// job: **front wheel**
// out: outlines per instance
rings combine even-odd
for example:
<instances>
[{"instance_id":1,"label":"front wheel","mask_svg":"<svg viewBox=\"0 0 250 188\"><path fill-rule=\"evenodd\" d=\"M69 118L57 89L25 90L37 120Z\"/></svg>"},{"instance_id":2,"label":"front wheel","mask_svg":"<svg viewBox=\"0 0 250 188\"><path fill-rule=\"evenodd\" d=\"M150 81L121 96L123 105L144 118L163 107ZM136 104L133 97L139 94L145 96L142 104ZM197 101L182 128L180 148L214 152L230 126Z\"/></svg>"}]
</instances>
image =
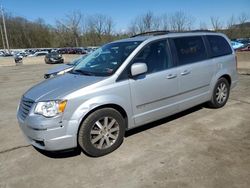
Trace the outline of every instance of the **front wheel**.
<instances>
[{"instance_id":1,"label":"front wheel","mask_svg":"<svg viewBox=\"0 0 250 188\"><path fill-rule=\"evenodd\" d=\"M123 117L119 112L114 109L110 108L104 108L96 111L89 115L83 122L79 130L78 138L78 142L81 148L89 155L97 157L102 156L111 152L118 148L122 142L124 137L125 129L125 121Z\"/></svg>"},{"instance_id":2,"label":"front wheel","mask_svg":"<svg viewBox=\"0 0 250 188\"><path fill-rule=\"evenodd\" d=\"M227 80L228 79L226 79L222 77L217 82L213 91L213 95L211 101L208 103L210 107L215 108L219 108L223 107L226 103L228 99L230 91L230 86Z\"/></svg>"}]
</instances>

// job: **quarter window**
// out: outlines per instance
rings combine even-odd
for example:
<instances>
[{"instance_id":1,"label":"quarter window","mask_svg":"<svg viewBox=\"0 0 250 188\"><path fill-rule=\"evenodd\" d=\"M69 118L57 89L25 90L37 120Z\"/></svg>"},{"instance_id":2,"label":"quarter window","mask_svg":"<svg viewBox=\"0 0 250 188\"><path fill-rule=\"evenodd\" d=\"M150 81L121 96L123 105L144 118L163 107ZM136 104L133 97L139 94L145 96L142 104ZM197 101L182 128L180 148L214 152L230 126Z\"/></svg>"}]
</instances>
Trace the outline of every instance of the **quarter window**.
<instances>
[{"instance_id":1,"label":"quarter window","mask_svg":"<svg viewBox=\"0 0 250 188\"><path fill-rule=\"evenodd\" d=\"M194 36L196 37L185 37L177 38L173 39L174 43L175 43L179 64L182 65L191 63L204 60L207 58L206 50L204 44L202 37L198 36Z\"/></svg>"},{"instance_id":2,"label":"quarter window","mask_svg":"<svg viewBox=\"0 0 250 188\"><path fill-rule=\"evenodd\" d=\"M153 42L147 45L137 54L133 61L133 63L142 62L146 63L148 68L148 73L152 73L167 69L173 67L172 61L170 59L169 55L167 51L167 42L166 40L163 40L159 41Z\"/></svg>"},{"instance_id":3,"label":"quarter window","mask_svg":"<svg viewBox=\"0 0 250 188\"><path fill-rule=\"evenodd\" d=\"M228 43L224 38L224 37L212 35L208 35L210 36L207 36L208 42L210 46L211 52L212 57L216 57L225 55L232 54L232 50Z\"/></svg>"}]
</instances>

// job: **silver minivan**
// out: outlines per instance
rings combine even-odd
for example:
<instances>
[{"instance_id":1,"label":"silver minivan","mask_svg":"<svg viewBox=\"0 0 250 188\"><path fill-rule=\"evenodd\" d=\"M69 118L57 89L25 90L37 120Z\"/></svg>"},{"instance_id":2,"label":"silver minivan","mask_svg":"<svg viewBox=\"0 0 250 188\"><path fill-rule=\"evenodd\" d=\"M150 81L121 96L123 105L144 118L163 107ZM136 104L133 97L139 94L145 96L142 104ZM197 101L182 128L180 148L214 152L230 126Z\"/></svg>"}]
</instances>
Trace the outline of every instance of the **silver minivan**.
<instances>
[{"instance_id":1,"label":"silver minivan","mask_svg":"<svg viewBox=\"0 0 250 188\"><path fill-rule=\"evenodd\" d=\"M156 32L146 33L133 37L109 43L101 47L81 61L74 69L67 73L44 81L31 88L23 95L18 109L17 116L20 127L28 141L34 146L43 150L55 151L79 147L88 154L92 156L102 156L115 150L122 143L125 131L171 115L207 101L212 108L219 108L224 106L228 99L230 90L237 84L236 56L227 37L223 34L211 32L194 32L172 33Z\"/></svg>"}]
</instances>

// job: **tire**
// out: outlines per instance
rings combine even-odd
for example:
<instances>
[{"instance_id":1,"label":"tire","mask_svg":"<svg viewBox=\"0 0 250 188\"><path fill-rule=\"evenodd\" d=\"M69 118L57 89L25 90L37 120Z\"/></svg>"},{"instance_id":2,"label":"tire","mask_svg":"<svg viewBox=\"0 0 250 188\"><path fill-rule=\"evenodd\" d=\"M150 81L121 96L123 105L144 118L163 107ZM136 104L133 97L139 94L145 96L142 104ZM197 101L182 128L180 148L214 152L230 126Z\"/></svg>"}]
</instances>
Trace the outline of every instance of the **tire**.
<instances>
[{"instance_id":1,"label":"tire","mask_svg":"<svg viewBox=\"0 0 250 188\"><path fill-rule=\"evenodd\" d=\"M224 106L227 102L229 96L230 90L230 86L227 80L223 77L217 81L217 82L214 88L212 97L211 101L208 102L209 107L214 108L220 108Z\"/></svg>"},{"instance_id":2,"label":"tire","mask_svg":"<svg viewBox=\"0 0 250 188\"><path fill-rule=\"evenodd\" d=\"M105 155L115 150L120 146L123 141L125 130L125 121L122 115L116 110L112 108L104 108L96 111L92 113L83 121L79 130L78 137L78 142L83 151L85 151L89 156L97 157Z\"/></svg>"}]
</instances>

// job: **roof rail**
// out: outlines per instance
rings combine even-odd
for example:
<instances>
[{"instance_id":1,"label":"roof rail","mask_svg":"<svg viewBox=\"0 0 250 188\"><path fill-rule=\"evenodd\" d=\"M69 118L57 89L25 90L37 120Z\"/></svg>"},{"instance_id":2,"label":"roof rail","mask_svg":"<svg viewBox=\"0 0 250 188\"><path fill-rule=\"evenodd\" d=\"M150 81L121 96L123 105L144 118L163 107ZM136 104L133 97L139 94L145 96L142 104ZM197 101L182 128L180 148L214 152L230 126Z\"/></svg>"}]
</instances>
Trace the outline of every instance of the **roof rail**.
<instances>
[{"instance_id":1,"label":"roof rail","mask_svg":"<svg viewBox=\"0 0 250 188\"><path fill-rule=\"evenodd\" d=\"M130 38L133 38L139 36L145 36L152 35L154 36L159 35L163 35L171 33L190 33L195 32L193 33L198 32L209 32L213 33L217 31L206 30L204 29L205 30L200 29L202 30L198 30L182 31L170 31L166 30L152 31L145 32L131 36Z\"/></svg>"},{"instance_id":2,"label":"roof rail","mask_svg":"<svg viewBox=\"0 0 250 188\"><path fill-rule=\"evenodd\" d=\"M130 38L137 37L137 36L141 36L154 35L152 36L160 35L164 35L170 33L169 31L165 30L161 30L159 31L151 31L145 32L131 36Z\"/></svg>"},{"instance_id":3,"label":"roof rail","mask_svg":"<svg viewBox=\"0 0 250 188\"><path fill-rule=\"evenodd\" d=\"M201 30L195 30L185 31L188 32L212 32L213 33L217 31L208 30L204 29L199 29Z\"/></svg>"}]
</instances>

